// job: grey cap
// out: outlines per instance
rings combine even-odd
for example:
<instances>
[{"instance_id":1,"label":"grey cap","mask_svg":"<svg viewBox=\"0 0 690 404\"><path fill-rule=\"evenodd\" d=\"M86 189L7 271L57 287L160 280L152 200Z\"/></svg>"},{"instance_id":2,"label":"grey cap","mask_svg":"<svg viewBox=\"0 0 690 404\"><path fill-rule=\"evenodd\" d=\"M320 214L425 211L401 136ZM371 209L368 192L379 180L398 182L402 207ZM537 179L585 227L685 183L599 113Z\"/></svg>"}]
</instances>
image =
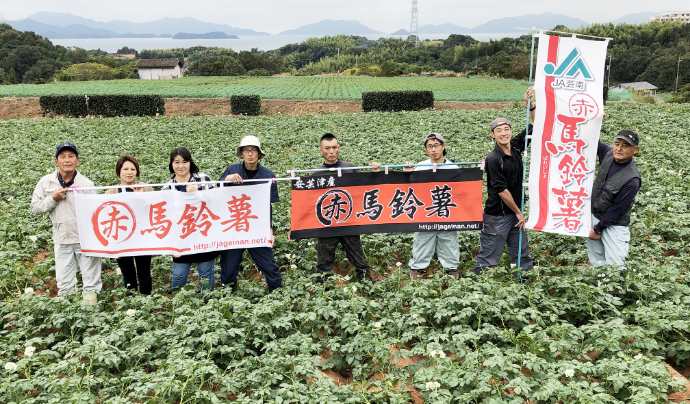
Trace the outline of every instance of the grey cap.
<instances>
[{"instance_id":1,"label":"grey cap","mask_svg":"<svg viewBox=\"0 0 690 404\"><path fill-rule=\"evenodd\" d=\"M621 139L627 142L631 145L636 146L639 144L639 137L637 133L633 131L629 130L622 130L613 138L616 139Z\"/></svg>"},{"instance_id":2,"label":"grey cap","mask_svg":"<svg viewBox=\"0 0 690 404\"><path fill-rule=\"evenodd\" d=\"M442 135L438 133L429 133L424 139L423 145L426 147L426 143L430 140L437 140L443 144L445 144L445 141ZM443 154L444 156L446 155L446 151L444 148Z\"/></svg>"},{"instance_id":3,"label":"grey cap","mask_svg":"<svg viewBox=\"0 0 690 404\"><path fill-rule=\"evenodd\" d=\"M493 132L496 127L504 125L507 125L512 128L512 126L510 122L507 118L501 117L500 117L493 120L490 126L491 132Z\"/></svg>"},{"instance_id":4,"label":"grey cap","mask_svg":"<svg viewBox=\"0 0 690 404\"><path fill-rule=\"evenodd\" d=\"M424 145L426 145L427 141L435 139L440 141L441 143L445 143L445 141L442 135L438 133L429 133L424 139Z\"/></svg>"}]
</instances>

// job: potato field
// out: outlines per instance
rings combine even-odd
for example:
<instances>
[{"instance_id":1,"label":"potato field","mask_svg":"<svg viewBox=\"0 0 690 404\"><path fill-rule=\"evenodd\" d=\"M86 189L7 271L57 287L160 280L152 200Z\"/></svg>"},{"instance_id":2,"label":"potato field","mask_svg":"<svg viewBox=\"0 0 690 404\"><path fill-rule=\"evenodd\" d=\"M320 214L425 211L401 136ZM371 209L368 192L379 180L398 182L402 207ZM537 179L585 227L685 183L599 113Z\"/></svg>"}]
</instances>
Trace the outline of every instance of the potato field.
<instances>
[{"instance_id":1,"label":"potato field","mask_svg":"<svg viewBox=\"0 0 690 404\"><path fill-rule=\"evenodd\" d=\"M73 82L55 82L47 84L33 85L0 86L0 97L10 96L19 97L64 94L70 95L139 94L158 94L164 97L208 98L227 97L237 94L256 94L267 99L331 99L360 100L363 91L433 90L436 101L510 101L522 99L526 83L514 80L454 77L394 77L342 76L287 76L285 77L187 77L171 80L117 80Z\"/></svg>"},{"instance_id":2,"label":"potato field","mask_svg":"<svg viewBox=\"0 0 690 404\"><path fill-rule=\"evenodd\" d=\"M341 141L341 159L364 165L374 161L392 165L427 159L420 142L428 132L441 132L447 140L449 160L480 161L493 149L488 123L501 114L512 120L517 131L524 127L525 111L521 108L498 111L434 111L285 117L22 119L0 121L0 157L5 169L0 185L0 403L399 403L664 403L686 384L671 376L665 363L682 372L690 367L690 175L690 107L682 105L609 105L601 139L609 144L620 129L633 129L640 134L640 152L635 159L642 174L642 187L633 207L628 271L605 267L596 270L588 264L585 239L530 232L530 248L536 263L527 283L518 283L505 254L501 264L477 277L471 271L479 246L479 232L460 232L461 279L445 277L434 260L427 280L409 281L412 233L366 235L361 237L376 283L370 288L358 283L341 249L337 254L336 280L322 285L315 282L315 240L287 241L290 219L290 182L279 181L280 202L274 206L275 256L283 274L284 289L268 295L264 280L246 254L237 292L224 288L197 293L196 275L182 291L171 295L171 257L153 257L153 295L128 297L114 261L104 259L103 288L96 306L85 305L78 293L57 297L50 218L29 213L32 190L40 177L54 170L55 147L66 140L78 145L81 160L78 170L99 185L116 185L115 162L125 152L140 161L143 182L167 182L169 152L177 146L188 147L201 171L216 179L230 163L239 161L234 152L242 136L257 135L267 155L261 162L283 178L291 168L314 168L324 160L316 148L321 134L332 131ZM265 80L263 98L359 98L364 90L409 88L408 82L434 91L437 100L520 100L525 83L487 81L487 89L463 86L478 79L394 78L391 85L384 78L282 77L278 78L205 78L2 86L1 95L129 93L157 93L165 96L224 97L237 93L257 93L252 86ZM221 284L216 261L216 285Z\"/></svg>"}]
</instances>

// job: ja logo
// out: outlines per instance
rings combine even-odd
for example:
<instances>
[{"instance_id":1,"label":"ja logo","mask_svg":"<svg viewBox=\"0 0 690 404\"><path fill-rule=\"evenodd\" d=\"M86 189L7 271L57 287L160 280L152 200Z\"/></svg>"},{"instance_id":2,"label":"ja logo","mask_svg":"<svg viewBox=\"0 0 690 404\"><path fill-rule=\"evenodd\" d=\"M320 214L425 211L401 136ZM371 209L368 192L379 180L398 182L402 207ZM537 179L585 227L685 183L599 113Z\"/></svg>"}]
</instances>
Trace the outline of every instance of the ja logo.
<instances>
[{"instance_id":1,"label":"ja logo","mask_svg":"<svg viewBox=\"0 0 690 404\"><path fill-rule=\"evenodd\" d=\"M549 62L544 67L544 71L547 75L559 77L564 76L568 78L573 78L580 72L585 80L594 80L582 57L577 47L575 47L561 64L557 66Z\"/></svg>"}]
</instances>

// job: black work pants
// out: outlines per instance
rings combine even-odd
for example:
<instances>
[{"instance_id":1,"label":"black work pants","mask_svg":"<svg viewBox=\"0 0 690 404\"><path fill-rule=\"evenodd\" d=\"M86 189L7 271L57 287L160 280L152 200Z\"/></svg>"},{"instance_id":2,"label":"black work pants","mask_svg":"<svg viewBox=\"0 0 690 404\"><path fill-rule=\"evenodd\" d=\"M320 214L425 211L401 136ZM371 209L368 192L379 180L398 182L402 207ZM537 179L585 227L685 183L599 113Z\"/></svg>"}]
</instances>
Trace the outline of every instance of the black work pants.
<instances>
[{"instance_id":1,"label":"black work pants","mask_svg":"<svg viewBox=\"0 0 690 404\"><path fill-rule=\"evenodd\" d=\"M338 244L341 244L344 251L349 262L353 264L358 281L371 280L370 267L365 257L359 235L354 235L350 236L345 236L317 238L317 273L322 274L331 272L335 265L335 251Z\"/></svg>"},{"instance_id":2,"label":"black work pants","mask_svg":"<svg viewBox=\"0 0 690 404\"><path fill-rule=\"evenodd\" d=\"M120 267L123 278L123 282L126 288L132 290L137 290L144 295L150 295L152 289L151 266L151 262L152 256L139 256L133 257L121 257L117 259L118 266Z\"/></svg>"}]
</instances>

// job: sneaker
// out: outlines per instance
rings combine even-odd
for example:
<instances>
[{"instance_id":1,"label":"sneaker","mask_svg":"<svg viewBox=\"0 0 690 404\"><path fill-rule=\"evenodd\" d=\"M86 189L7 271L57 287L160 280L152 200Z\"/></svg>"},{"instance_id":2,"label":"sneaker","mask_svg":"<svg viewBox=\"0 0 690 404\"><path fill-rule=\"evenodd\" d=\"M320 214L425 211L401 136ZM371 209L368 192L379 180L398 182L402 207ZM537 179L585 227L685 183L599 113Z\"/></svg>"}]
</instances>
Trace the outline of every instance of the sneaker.
<instances>
[{"instance_id":1,"label":"sneaker","mask_svg":"<svg viewBox=\"0 0 690 404\"><path fill-rule=\"evenodd\" d=\"M452 269L454 270L448 270L447 269L446 274L452 277L456 280L460 279L459 278L459 273L457 269Z\"/></svg>"},{"instance_id":2,"label":"sneaker","mask_svg":"<svg viewBox=\"0 0 690 404\"><path fill-rule=\"evenodd\" d=\"M425 273L424 273L421 271L414 270L410 270L410 279L413 280L423 280L425 277Z\"/></svg>"}]
</instances>

